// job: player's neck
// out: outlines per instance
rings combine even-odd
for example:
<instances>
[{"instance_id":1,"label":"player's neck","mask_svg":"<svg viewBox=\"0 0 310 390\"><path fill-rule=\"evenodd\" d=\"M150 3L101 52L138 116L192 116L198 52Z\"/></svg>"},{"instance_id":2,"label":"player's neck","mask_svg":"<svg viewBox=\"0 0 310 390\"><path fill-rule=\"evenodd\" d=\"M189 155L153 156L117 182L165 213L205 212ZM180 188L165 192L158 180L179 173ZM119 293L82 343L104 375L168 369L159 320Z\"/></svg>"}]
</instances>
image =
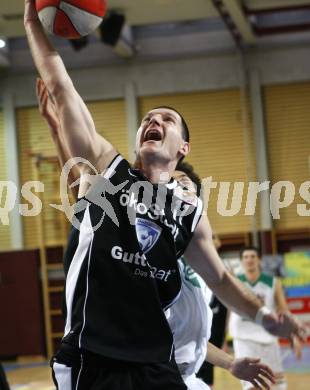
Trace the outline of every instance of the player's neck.
<instances>
[{"instance_id":1,"label":"player's neck","mask_svg":"<svg viewBox=\"0 0 310 390\"><path fill-rule=\"evenodd\" d=\"M168 168L164 167L154 166L156 167L151 166L147 166L142 168L142 170L143 174L147 177L150 182L154 184L161 183L168 183L170 180L172 175L172 171L171 173Z\"/></svg>"},{"instance_id":2,"label":"player's neck","mask_svg":"<svg viewBox=\"0 0 310 390\"><path fill-rule=\"evenodd\" d=\"M160 183L168 183L170 180L175 169L175 163L171 162L162 162L158 161L154 162L155 161L150 161L148 162L143 162L141 169L143 173L148 179L151 183L155 184Z\"/></svg>"},{"instance_id":3,"label":"player's neck","mask_svg":"<svg viewBox=\"0 0 310 390\"><path fill-rule=\"evenodd\" d=\"M261 272L260 270L250 270L252 271L247 271L246 270L245 275L248 281L252 282L251 283L255 282L259 279Z\"/></svg>"}]
</instances>

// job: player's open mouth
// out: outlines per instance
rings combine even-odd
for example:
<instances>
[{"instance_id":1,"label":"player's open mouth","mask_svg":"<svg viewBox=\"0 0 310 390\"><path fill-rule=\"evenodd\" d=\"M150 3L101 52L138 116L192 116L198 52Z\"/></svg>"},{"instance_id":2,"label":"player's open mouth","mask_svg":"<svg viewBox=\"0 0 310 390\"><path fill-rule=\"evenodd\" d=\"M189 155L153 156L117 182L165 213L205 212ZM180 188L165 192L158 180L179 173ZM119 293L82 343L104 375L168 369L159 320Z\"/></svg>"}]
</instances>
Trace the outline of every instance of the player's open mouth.
<instances>
[{"instance_id":1,"label":"player's open mouth","mask_svg":"<svg viewBox=\"0 0 310 390\"><path fill-rule=\"evenodd\" d=\"M149 131L148 129L144 135L142 143L152 141L162 141L163 137L163 134L157 129L150 129Z\"/></svg>"}]
</instances>

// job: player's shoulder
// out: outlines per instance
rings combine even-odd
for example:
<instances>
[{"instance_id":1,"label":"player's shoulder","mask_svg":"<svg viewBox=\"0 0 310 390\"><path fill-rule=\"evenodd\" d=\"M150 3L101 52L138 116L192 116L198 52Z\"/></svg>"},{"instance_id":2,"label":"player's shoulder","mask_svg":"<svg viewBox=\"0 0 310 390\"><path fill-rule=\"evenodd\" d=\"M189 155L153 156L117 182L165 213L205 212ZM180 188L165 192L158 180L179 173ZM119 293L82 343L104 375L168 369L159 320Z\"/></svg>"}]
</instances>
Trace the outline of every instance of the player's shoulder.
<instances>
[{"instance_id":1,"label":"player's shoulder","mask_svg":"<svg viewBox=\"0 0 310 390\"><path fill-rule=\"evenodd\" d=\"M113 182L113 179L118 178L128 178L133 177L136 175L132 172L134 171L131 165L121 154L117 153L109 163L105 169L101 172L101 176L102 176L107 179L111 179Z\"/></svg>"},{"instance_id":2,"label":"player's shoulder","mask_svg":"<svg viewBox=\"0 0 310 390\"><path fill-rule=\"evenodd\" d=\"M245 274L244 273L240 273L236 275L236 276L239 280L243 282L247 282L247 279Z\"/></svg>"},{"instance_id":3,"label":"player's shoulder","mask_svg":"<svg viewBox=\"0 0 310 390\"><path fill-rule=\"evenodd\" d=\"M263 284L271 288L272 288L275 282L275 278L272 276L266 273L263 273L263 271L260 275L259 281Z\"/></svg>"},{"instance_id":4,"label":"player's shoulder","mask_svg":"<svg viewBox=\"0 0 310 390\"><path fill-rule=\"evenodd\" d=\"M117 153L111 160L106 169L107 170L115 169L119 167L125 167L128 169L132 169L132 168L129 162L119 153Z\"/></svg>"}]
</instances>

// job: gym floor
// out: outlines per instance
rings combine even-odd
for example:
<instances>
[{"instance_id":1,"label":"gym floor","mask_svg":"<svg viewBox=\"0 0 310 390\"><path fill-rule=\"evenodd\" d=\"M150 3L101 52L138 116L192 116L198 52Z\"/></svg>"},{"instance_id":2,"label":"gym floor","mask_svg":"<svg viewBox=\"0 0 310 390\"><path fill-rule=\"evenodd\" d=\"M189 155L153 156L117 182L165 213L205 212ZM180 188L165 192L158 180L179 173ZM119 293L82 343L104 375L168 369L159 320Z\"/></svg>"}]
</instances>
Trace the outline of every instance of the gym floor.
<instances>
[{"instance_id":1,"label":"gym floor","mask_svg":"<svg viewBox=\"0 0 310 390\"><path fill-rule=\"evenodd\" d=\"M51 378L51 372L48 364L44 361L38 359L36 360L25 360L18 363L8 363L4 365L10 385L12 390L55 390ZM310 375L310 347L305 347L302 360L298 362L295 359L293 355L287 348L283 348L284 365L288 382L288 389L303 390L309 389ZM215 390L227 389L232 390L240 390L241 388L239 381L222 369L216 369L216 373L215 375L216 381Z\"/></svg>"}]
</instances>

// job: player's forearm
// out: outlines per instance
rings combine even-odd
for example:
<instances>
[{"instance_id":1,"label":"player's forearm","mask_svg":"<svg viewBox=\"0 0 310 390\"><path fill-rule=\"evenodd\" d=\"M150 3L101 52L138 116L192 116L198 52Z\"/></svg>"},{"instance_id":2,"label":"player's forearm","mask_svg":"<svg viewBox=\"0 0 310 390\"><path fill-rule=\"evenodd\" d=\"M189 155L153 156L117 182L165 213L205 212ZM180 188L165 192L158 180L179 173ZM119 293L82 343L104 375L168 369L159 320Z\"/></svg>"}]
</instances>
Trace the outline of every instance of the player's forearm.
<instances>
[{"instance_id":1,"label":"player's forearm","mask_svg":"<svg viewBox=\"0 0 310 390\"><path fill-rule=\"evenodd\" d=\"M234 360L233 357L209 342L208 341L208 345L206 361L207 361L215 366L220 367L224 369L229 370Z\"/></svg>"},{"instance_id":2,"label":"player's forearm","mask_svg":"<svg viewBox=\"0 0 310 390\"><path fill-rule=\"evenodd\" d=\"M275 291L275 297L277 312L280 313L285 313L289 312L288 306L287 304L280 279L276 279L275 284L276 282Z\"/></svg>"},{"instance_id":3,"label":"player's forearm","mask_svg":"<svg viewBox=\"0 0 310 390\"><path fill-rule=\"evenodd\" d=\"M89 160L94 164L102 153L103 148L96 140L98 139L93 121L84 103L76 91L63 63L61 58L51 45L38 19L31 20L25 22L26 31L32 55L37 68L44 83L55 106L60 123L63 137L71 155L82 157Z\"/></svg>"},{"instance_id":4,"label":"player's forearm","mask_svg":"<svg viewBox=\"0 0 310 390\"><path fill-rule=\"evenodd\" d=\"M57 154L59 161L61 169L63 169L64 166L68 160L73 157L69 154L69 150L64 139L60 130L61 129L57 129L57 130L52 131L52 138L55 145L56 146ZM75 166L70 170L70 171L68 175L68 186L69 186L79 179L80 175L79 167ZM79 198L78 197L78 186L70 188L75 199Z\"/></svg>"},{"instance_id":5,"label":"player's forearm","mask_svg":"<svg viewBox=\"0 0 310 390\"><path fill-rule=\"evenodd\" d=\"M212 242L212 231L208 219L203 215L196 229L193 237L186 251L185 256L195 271L199 273L213 292L226 306L240 314L246 316L250 319L255 320L259 309L262 306L260 302L252 292L236 278L229 273L225 268Z\"/></svg>"},{"instance_id":6,"label":"player's forearm","mask_svg":"<svg viewBox=\"0 0 310 390\"><path fill-rule=\"evenodd\" d=\"M209 283L209 286L213 291L218 298L228 307L239 314L243 316L247 316L250 320L255 320L258 311L262 306L262 305L258 298L253 294L251 290L241 283L237 278L233 276L226 270L220 282L214 283Z\"/></svg>"},{"instance_id":7,"label":"player's forearm","mask_svg":"<svg viewBox=\"0 0 310 390\"><path fill-rule=\"evenodd\" d=\"M28 41L32 56L37 69L49 92L54 95L56 93L61 89L65 89L70 84L72 84L61 58L51 44L44 31L39 19L24 22L25 24L25 28Z\"/></svg>"}]
</instances>

